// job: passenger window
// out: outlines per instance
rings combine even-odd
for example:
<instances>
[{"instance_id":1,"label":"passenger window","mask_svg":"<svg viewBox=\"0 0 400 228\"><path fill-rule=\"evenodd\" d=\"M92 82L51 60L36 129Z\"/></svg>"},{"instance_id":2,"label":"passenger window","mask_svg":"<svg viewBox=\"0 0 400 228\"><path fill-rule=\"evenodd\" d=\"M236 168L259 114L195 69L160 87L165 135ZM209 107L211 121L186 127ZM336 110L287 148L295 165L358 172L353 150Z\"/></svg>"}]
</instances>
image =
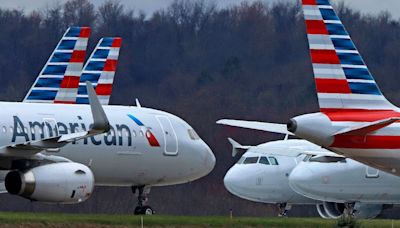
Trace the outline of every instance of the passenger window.
<instances>
[{"instance_id":1,"label":"passenger window","mask_svg":"<svg viewBox=\"0 0 400 228\"><path fill-rule=\"evenodd\" d=\"M259 163L267 165L271 165L270 164L267 157L261 157L259 161Z\"/></svg>"},{"instance_id":2,"label":"passenger window","mask_svg":"<svg viewBox=\"0 0 400 228\"><path fill-rule=\"evenodd\" d=\"M258 162L258 158L260 157L248 157L244 160L243 164L254 164Z\"/></svg>"},{"instance_id":3,"label":"passenger window","mask_svg":"<svg viewBox=\"0 0 400 228\"><path fill-rule=\"evenodd\" d=\"M142 138L144 135L143 131L141 130L140 129L139 134Z\"/></svg>"},{"instance_id":4,"label":"passenger window","mask_svg":"<svg viewBox=\"0 0 400 228\"><path fill-rule=\"evenodd\" d=\"M136 137L136 131L134 130L132 130L132 136L135 137Z\"/></svg>"},{"instance_id":5,"label":"passenger window","mask_svg":"<svg viewBox=\"0 0 400 228\"><path fill-rule=\"evenodd\" d=\"M274 157L269 157L269 158L271 165L279 165L279 164L276 158Z\"/></svg>"},{"instance_id":6,"label":"passenger window","mask_svg":"<svg viewBox=\"0 0 400 228\"><path fill-rule=\"evenodd\" d=\"M241 157L236 164L242 164L246 157Z\"/></svg>"},{"instance_id":7,"label":"passenger window","mask_svg":"<svg viewBox=\"0 0 400 228\"><path fill-rule=\"evenodd\" d=\"M6 133L7 131L7 127L3 126L3 133Z\"/></svg>"}]
</instances>

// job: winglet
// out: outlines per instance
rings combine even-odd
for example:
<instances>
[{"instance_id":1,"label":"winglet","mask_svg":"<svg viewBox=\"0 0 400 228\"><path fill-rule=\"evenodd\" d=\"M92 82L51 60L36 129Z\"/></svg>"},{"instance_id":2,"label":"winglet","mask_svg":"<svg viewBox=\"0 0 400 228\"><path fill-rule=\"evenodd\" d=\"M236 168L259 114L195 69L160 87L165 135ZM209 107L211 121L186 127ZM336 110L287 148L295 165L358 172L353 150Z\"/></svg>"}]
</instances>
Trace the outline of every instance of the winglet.
<instances>
[{"instance_id":1,"label":"winglet","mask_svg":"<svg viewBox=\"0 0 400 228\"><path fill-rule=\"evenodd\" d=\"M228 138L228 141L231 143L232 147L232 157L235 157L239 151L240 152L242 150L247 150L251 148L251 146L244 146L240 144L231 138Z\"/></svg>"},{"instance_id":2,"label":"winglet","mask_svg":"<svg viewBox=\"0 0 400 228\"><path fill-rule=\"evenodd\" d=\"M86 87L88 92L89 99L89 103L91 108L93 119L93 125L90 131L101 132L108 132L110 129L110 124L102 106L99 100L93 87L91 82L87 81L86 83Z\"/></svg>"}]
</instances>

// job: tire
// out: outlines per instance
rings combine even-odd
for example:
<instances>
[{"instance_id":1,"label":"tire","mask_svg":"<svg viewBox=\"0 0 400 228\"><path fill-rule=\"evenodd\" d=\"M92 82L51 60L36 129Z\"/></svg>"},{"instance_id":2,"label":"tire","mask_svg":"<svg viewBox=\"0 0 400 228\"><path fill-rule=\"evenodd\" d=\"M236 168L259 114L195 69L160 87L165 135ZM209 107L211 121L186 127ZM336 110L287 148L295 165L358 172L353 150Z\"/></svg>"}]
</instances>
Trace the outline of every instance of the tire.
<instances>
[{"instance_id":1,"label":"tire","mask_svg":"<svg viewBox=\"0 0 400 228\"><path fill-rule=\"evenodd\" d=\"M154 215L155 213L153 209L149 206L144 206L142 209L142 214L145 215Z\"/></svg>"},{"instance_id":2,"label":"tire","mask_svg":"<svg viewBox=\"0 0 400 228\"><path fill-rule=\"evenodd\" d=\"M141 215L142 213L143 207L137 206L134 211L134 215Z\"/></svg>"}]
</instances>

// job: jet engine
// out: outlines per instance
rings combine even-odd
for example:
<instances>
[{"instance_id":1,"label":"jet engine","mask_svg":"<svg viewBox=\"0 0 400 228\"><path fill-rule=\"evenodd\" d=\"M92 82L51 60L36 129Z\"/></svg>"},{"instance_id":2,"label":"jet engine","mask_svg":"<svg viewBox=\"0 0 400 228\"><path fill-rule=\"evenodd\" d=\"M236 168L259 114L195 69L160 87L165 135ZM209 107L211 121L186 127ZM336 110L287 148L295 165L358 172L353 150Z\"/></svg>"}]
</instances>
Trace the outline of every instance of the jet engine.
<instances>
[{"instance_id":1,"label":"jet engine","mask_svg":"<svg viewBox=\"0 0 400 228\"><path fill-rule=\"evenodd\" d=\"M383 205L379 204L370 204L356 203L354 206L354 215L356 218L365 219L370 219L375 218L381 213L383 209ZM316 205L318 213L323 218L327 218L336 219L343 215L343 214L345 210L345 205L342 203L327 202L323 202L323 204L320 204Z\"/></svg>"},{"instance_id":2,"label":"jet engine","mask_svg":"<svg viewBox=\"0 0 400 228\"><path fill-rule=\"evenodd\" d=\"M92 194L94 187L94 176L91 170L86 166L82 164L70 162L64 163L54 163L36 167L24 172L18 171L11 171L6 175L5 182L6 191L13 195L18 195L31 200L49 203L74 204L82 202L88 199Z\"/></svg>"}]
</instances>

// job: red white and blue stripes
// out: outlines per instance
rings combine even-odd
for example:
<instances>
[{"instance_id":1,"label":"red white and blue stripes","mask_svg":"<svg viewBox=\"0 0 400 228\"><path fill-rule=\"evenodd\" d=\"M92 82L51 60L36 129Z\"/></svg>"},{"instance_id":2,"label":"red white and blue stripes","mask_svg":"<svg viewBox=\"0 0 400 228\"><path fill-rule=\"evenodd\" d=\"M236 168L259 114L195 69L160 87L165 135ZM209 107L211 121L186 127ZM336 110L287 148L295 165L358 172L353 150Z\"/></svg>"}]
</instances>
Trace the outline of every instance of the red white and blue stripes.
<instances>
[{"instance_id":1,"label":"red white and blue stripes","mask_svg":"<svg viewBox=\"0 0 400 228\"><path fill-rule=\"evenodd\" d=\"M309 44L320 109L330 120L333 128L339 131L348 127L361 125L393 117L400 117L399 109L390 103L382 94L346 30L328 0L302 0ZM381 155L391 157L400 147L400 123L395 123L364 135L350 134L343 134L335 135L330 148L351 157L364 157Z\"/></svg>"},{"instance_id":2,"label":"red white and blue stripes","mask_svg":"<svg viewBox=\"0 0 400 228\"><path fill-rule=\"evenodd\" d=\"M392 110L394 106L387 101L380 91L372 76L344 27L330 4L328 0L303 0L303 10L305 19L310 50L320 107L322 112L327 112L338 111L347 109L358 110Z\"/></svg>"},{"instance_id":3,"label":"red white and blue stripes","mask_svg":"<svg viewBox=\"0 0 400 228\"><path fill-rule=\"evenodd\" d=\"M77 104L88 104L88 95L86 89L85 82L90 81L95 87L96 92L100 101L104 105L108 105L112 91L112 88L120 49L122 41L122 39L118 37L112 37L108 38L102 38L97 45L95 49L92 53L83 70L80 80L78 93L76 101Z\"/></svg>"},{"instance_id":4,"label":"red white and blue stripes","mask_svg":"<svg viewBox=\"0 0 400 228\"><path fill-rule=\"evenodd\" d=\"M81 74L86 52L88 41L90 34L90 28L86 27L72 27L67 30L46 64L40 73L33 86L25 98L23 102L44 103L75 103L76 94L78 89L80 74Z\"/></svg>"}]
</instances>

